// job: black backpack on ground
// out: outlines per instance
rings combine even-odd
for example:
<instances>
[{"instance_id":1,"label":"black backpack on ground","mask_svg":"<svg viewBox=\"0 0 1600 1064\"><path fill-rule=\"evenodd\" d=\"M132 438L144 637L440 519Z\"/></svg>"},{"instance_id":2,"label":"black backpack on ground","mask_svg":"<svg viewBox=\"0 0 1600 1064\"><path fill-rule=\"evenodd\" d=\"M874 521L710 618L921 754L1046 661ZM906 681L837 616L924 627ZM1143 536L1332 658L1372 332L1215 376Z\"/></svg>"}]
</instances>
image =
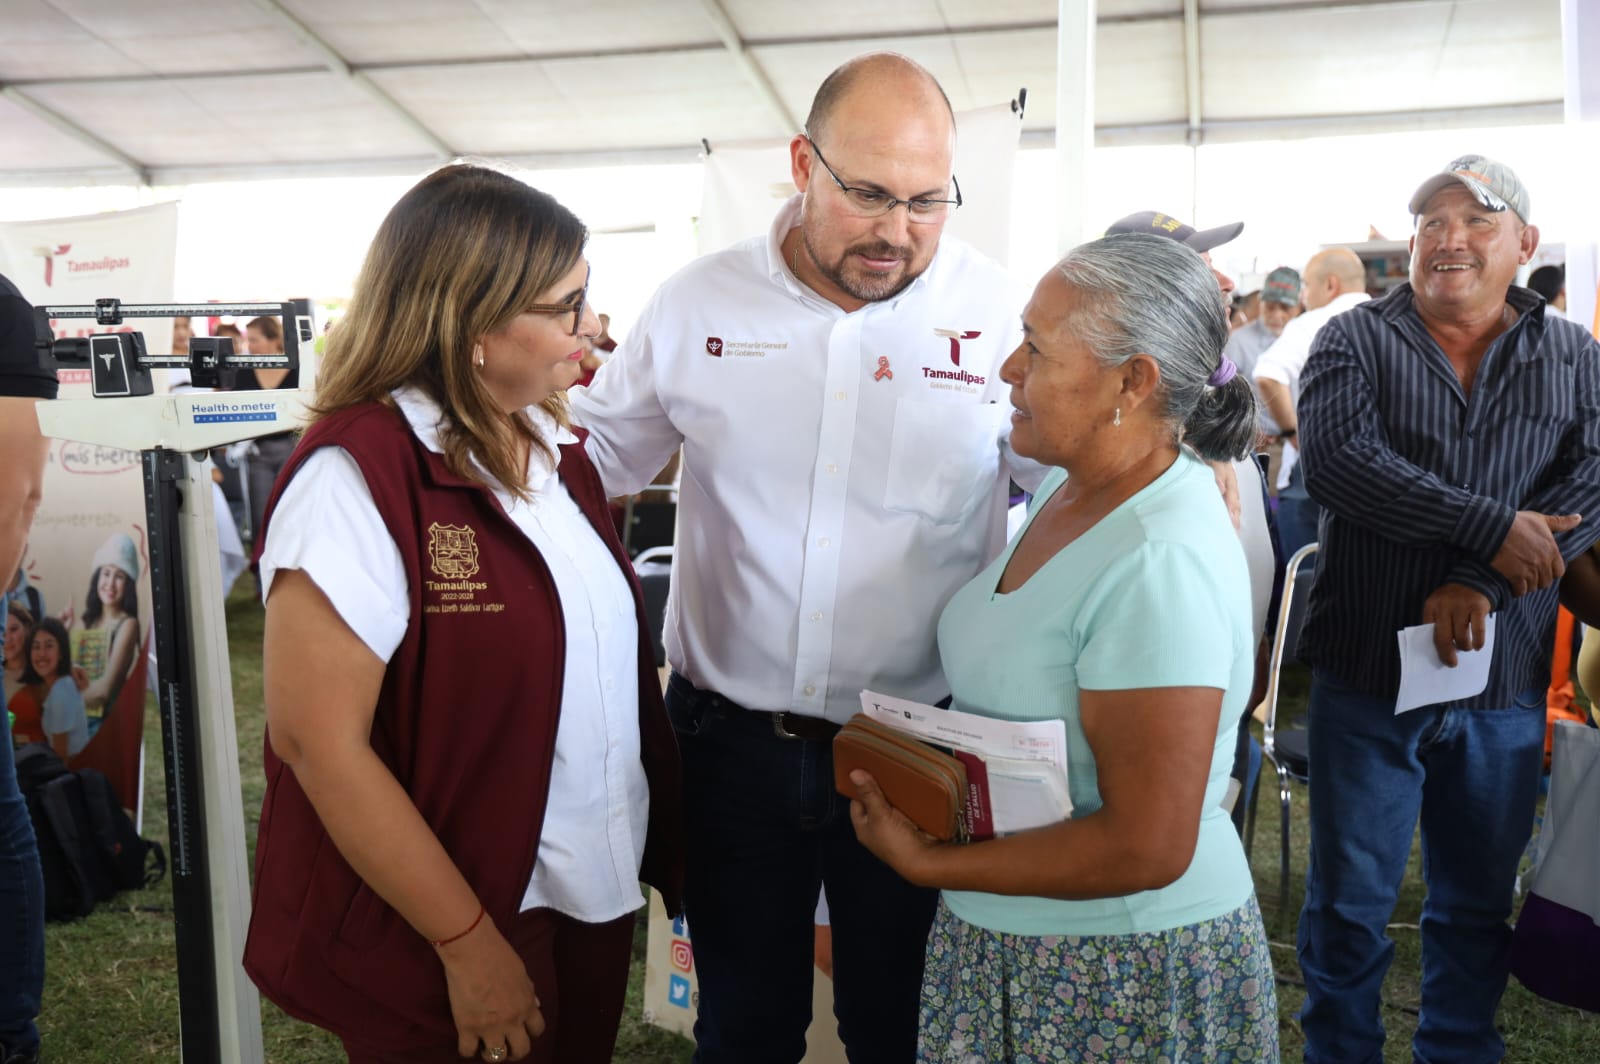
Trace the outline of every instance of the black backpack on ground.
<instances>
[{"instance_id":1,"label":"black backpack on ground","mask_svg":"<svg viewBox=\"0 0 1600 1064\"><path fill-rule=\"evenodd\" d=\"M27 803L38 845L44 881L46 917L51 920L70 920L89 914L97 903L109 899L121 890L136 889L159 882L165 873L166 859L160 844L140 838L105 776L91 768L72 773L46 744L30 744L15 752L18 783Z\"/></svg>"}]
</instances>

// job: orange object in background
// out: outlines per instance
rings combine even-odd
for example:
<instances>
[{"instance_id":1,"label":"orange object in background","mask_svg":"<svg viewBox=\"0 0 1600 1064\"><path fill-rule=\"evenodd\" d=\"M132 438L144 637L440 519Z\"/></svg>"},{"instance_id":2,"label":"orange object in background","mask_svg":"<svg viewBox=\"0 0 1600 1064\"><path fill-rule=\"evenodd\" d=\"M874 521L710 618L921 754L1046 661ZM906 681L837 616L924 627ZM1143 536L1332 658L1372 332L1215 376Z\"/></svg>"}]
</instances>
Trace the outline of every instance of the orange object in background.
<instances>
[{"instance_id":1,"label":"orange object in background","mask_svg":"<svg viewBox=\"0 0 1600 1064\"><path fill-rule=\"evenodd\" d=\"M1576 623L1574 615L1563 606L1558 611L1550 684L1547 691L1547 723L1544 756L1544 768L1546 772L1550 770L1553 729L1557 721L1568 720L1583 724L1587 723L1587 717L1577 703L1572 677L1573 667L1573 652Z\"/></svg>"}]
</instances>

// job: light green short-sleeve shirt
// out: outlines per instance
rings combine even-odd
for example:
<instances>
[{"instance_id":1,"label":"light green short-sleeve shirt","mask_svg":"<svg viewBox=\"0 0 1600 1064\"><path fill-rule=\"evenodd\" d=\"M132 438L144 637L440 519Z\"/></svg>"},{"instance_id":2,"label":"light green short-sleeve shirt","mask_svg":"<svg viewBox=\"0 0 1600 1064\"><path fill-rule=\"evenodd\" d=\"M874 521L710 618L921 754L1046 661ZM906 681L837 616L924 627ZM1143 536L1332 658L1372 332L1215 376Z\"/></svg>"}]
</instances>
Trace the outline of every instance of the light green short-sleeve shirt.
<instances>
[{"instance_id":1,"label":"light green short-sleeve shirt","mask_svg":"<svg viewBox=\"0 0 1600 1064\"><path fill-rule=\"evenodd\" d=\"M955 594L940 619L939 648L957 709L1013 720L1063 719L1069 751L1069 786L1076 819L1091 815L1103 805L1097 783L1097 766L1079 719L1079 690L1150 689L1181 686L1215 687L1225 691L1213 749L1196 850L1187 872L1165 888L1112 898L1070 901L946 890L944 899L955 914L970 923L1003 933L1030 935L1107 935L1164 930L1219 917L1245 904L1254 887L1237 834L1221 805L1232 764L1238 723L1251 689L1256 654L1245 556L1208 466L1184 452L1167 471L1054 556L1021 587L1004 596L994 592L1022 532L986 570ZM1037 501L1049 498L1066 480L1058 469L1042 484ZM1147 786L1160 788L1163 780L1151 776Z\"/></svg>"}]
</instances>

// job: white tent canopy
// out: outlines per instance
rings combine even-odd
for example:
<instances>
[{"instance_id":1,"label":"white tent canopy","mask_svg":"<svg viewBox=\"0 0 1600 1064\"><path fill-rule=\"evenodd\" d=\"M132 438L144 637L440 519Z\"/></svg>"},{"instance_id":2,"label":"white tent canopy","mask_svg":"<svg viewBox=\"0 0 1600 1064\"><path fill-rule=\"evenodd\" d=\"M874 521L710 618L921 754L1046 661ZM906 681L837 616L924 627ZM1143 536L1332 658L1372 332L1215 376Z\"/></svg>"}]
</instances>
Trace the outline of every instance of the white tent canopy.
<instances>
[{"instance_id":1,"label":"white tent canopy","mask_svg":"<svg viewBox=\"0 0 1600 1064\"><path fill-rule=\"evenodd\" d=\"M1056 0L481 0L0 0L0 184L60 186L95 183L176 185L230 178L412 172L454 155L486 155L534 166L692 160L701 145L789 135L799 129L820 74L854 54L880 48L904 51L931 67L959 110L1001 102L1028 88L1024 141L1047 143L1055 125ZM1196 144L1318 135L1561 121L1562 88L1561 1L1552 0L1099 0L1094 100L1099 144Z\"/></svg>"}]
</instances>

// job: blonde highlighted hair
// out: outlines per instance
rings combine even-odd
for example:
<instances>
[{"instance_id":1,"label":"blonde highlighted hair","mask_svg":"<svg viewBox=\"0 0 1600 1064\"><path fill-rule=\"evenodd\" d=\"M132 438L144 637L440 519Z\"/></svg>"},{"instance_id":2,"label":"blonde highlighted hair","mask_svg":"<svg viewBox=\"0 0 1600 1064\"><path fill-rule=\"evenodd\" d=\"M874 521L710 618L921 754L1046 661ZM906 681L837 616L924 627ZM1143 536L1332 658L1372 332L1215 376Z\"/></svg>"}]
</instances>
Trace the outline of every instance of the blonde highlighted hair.
<instances>
[{"instance_id":1,"label":"blonde highlighted hair","mask_svg":"<svg viewBox=\"0 0 1600 1064\"><path fill-rule=\"evenodd\" d=\"M479 339L514 319L569 273L581 257L588 233L584 225L555 199L508 174L474 164L455 164L429 174L398 201L378 228L358 277L349 306L338 328L330 331L318 376L313 420L371 400L391 404L389 392L406 385L424 392L445 412L439 435L447 466L460 477L482 483L472 459L508 490L527 498L526 466L520 461L524 443L552 450L521 410L507 416L495 403L472 363ZM561 424L568 425L565 395L557 392L541 404Z\"/></svg>"}]
</instances>

